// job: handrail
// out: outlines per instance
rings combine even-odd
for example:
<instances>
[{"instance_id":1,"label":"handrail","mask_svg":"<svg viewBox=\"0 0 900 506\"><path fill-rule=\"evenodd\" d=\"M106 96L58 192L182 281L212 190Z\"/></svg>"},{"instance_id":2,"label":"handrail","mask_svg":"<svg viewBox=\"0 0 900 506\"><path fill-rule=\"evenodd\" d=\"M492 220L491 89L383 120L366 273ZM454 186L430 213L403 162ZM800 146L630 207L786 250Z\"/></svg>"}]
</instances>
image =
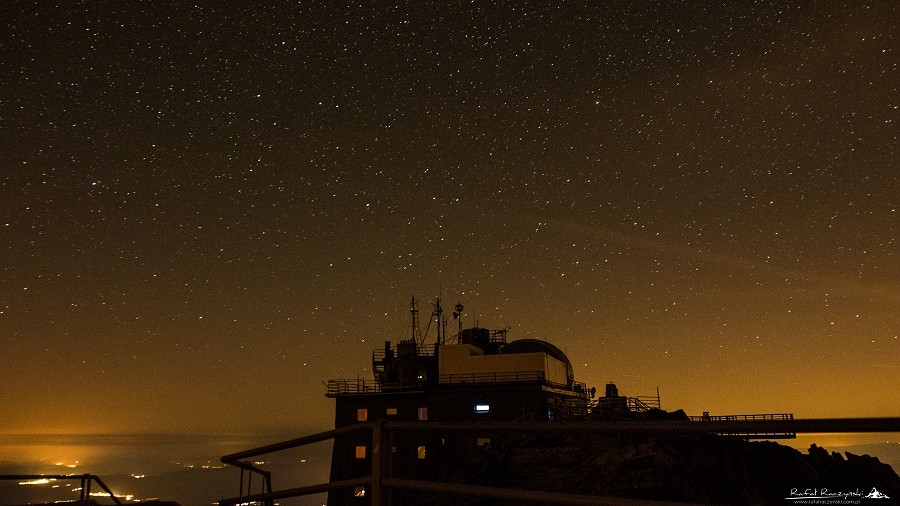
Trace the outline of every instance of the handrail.
<instances>
[{"instance_id":1,"label":"handrail","mask_svg":"<svg viewBox=\"0 0 900 506\"><path fill-rule=\"evenodd\" d=\"M491 384L529 382L540 382L551 387L563 390L570 390L587 397L589 393L585 384L580 382L573 382L568 385L547 380L543 370L528 371L452 373L440 375L438 379L439 384ZM381 393L386 390L412 390L421 388L421 382L408 385L385 385L379 380L366 380L359 378L349 378L347 379L329 379L326 384L326 396L333 396L351 394L370 394Z\"/></svg>"},{"instance_id":2,"label":"handrail","mask_svg":"<svg viewBox=\"0 0 900 506\"><path fill-rule=\"evenodd\" d=\"M432 344L425 345L416 345L416 356L421 357L431 357L436 355L436 345ZM375 348L372 353L373 361L385 360L387 353L385 348ZM394 357L398 357L398 348L396 344L389 349Z\"/></svg>"},{"instance_id":3,"label":"handrail","mask_svg":"<svg viewBox=\"0 0 900 506\"><path fill-rule=\"evenodd\" d=\"M746 421L786 421L793 420L793 414L788 413L766 414L715 415L714 417L705 412L702 416L693 416L689 417L691 421L704 423L713 422ZM796 438L796 433L791 431L766 431L764 432L743 433L725 432L718 432L719 435L728 436L736 436L748 438L783 439L791 439Z\"/></svg>"},{"instance_id":4,"label":"handrail","mask_svg":"<svg viewBox=\"0 0 900 506\"><path fill-rule=\"evenodd\" d=\"M353 379L332 379L327 381L327 391L326 396L345 394L376 393L382 392L383 386L381 382L373 380Z\"/></svg>"},{"instance_id":5,"label":"handrail","mask_svg":"<svg viewBox=\"0 0 900 506\"><path fill-rule=\"evenodd\" d=\"M711 416L707 414L700 416L690 416L689 418L693 421L725 421L748 420L793 420L793 414L789 413L778 413L776 414L754 414L732 415L717 415Z\"/></svg>"},{"instance_id":6,"label":"handrail","mask_svg":"<svg viewBox=\"0 0 900 506\"><path fill-rule=\"evenodd\" d=\"M85 501L91 498L91 483L95 481L101 489L106 492L114 503L120 505L122 503L102 480L99 476L91 474L71 475L31 474L11 474L7 475L0 475L0 480L37 480L41 479L54 480L81 480L80 501Z\"/></svg>"},{"instance_id":7,"label":"handrail","mask_svg":"<svg viewBox=\"0 0 900 506\"><path fill-rule=\"evenodd\" d=\"M364 430L371 425L371 422L351 425L311 435L280 442L243 451L223 456L220 460L222 463L231 465L235 462L245 459L257 457L273 453L296 448L332 439L339 436Z\"/></svg>"},{"instance_id":8,"label":"handrail","mask_svg":"<svg viewBox=\"0 0 900 506\"><path fill-rule=\"evenodd\" d=\"M634 399L635 402L643 406L647 409L660 409L660 400L658 396L638 396L634 397L630 397L630 399Z\"/></svg>"},{"instance_id":9,"label":"handrail","mask_svg":"<svg viewBox=\"0 0 900 506\"><path fill-rule=\"evenodd\" d=\"M532 371L487 372L480 373L479 372L442 374L439 377L439 383L444 384L477 383L494 383L531 382L544 381L545 377L544 372L539 370Z\"/></svg>"}]
</instances>

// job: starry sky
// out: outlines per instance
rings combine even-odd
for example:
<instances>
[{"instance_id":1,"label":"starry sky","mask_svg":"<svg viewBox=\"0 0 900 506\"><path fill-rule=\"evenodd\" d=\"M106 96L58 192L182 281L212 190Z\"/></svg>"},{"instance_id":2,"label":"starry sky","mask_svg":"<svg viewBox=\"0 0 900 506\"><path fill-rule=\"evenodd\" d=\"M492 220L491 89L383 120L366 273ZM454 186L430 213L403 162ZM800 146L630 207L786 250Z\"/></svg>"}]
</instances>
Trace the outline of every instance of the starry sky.
<instances>
[{"instance_id":1,"label":"starry sky","mask_svg":"<svg viewBox=\"0 0 900 506\"><path fill-rule=\"evenodd\" d=\"M510 329L509 338L546 338L569 354L577 379L597 387L614 380L625 395L661 394L663 408L716 414L790 412L803 417L900 416L900 170L897 129L900 100L900 4L894 1L679 1L191 2L5 0L0 10L0 432L252 432L330 427L334 410L322 382L332 378L371 378L371 350L408 335L410 295L420 298L424 326L435 297L465 304L464 324Z\"/></svg>"}]
</instances>

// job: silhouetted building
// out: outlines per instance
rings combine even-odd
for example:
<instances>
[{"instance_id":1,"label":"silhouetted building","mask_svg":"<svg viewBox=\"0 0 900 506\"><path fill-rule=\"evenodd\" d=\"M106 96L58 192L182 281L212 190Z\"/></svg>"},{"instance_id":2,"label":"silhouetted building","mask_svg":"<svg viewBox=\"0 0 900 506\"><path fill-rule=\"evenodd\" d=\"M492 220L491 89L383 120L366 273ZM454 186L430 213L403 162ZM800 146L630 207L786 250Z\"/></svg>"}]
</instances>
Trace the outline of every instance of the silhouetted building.
<instances>
[{"instance_id":1,"label":"silhouetted building","mask_svg":"<svg viewBox=\"0 0 900 506\"><path fill-rule=\"evenodd\" d=\"M444 338L446 331L439 300L434 304L438 325L437 344L426 344L417 334L417 311L414 298L411 308L413 324L413 336L394 345L389 340L372 354L374 380L332 380L328 382L328 396L336 399L335 428L381 419L395 420L476 421L550 420L584 415L588 409L590 394L583 383L575 382L571 362L561 350L548 342L532 339L507 341L507 330L491 330L479 327L463 329L449 339ZM458 461L479 448L505 443L497 440L507 435L487 434L469 435L403 432L395 435L392 444L392 465L395 477L454 481L460 478ZM371 474L371 436L361 432L335 438L332 456L331 482ZM367 503L366 489L360 489L329 493L329 505L362 504ZM462 312L462 305L457 305L456 318Z\"/></svg>"}]
</instances>

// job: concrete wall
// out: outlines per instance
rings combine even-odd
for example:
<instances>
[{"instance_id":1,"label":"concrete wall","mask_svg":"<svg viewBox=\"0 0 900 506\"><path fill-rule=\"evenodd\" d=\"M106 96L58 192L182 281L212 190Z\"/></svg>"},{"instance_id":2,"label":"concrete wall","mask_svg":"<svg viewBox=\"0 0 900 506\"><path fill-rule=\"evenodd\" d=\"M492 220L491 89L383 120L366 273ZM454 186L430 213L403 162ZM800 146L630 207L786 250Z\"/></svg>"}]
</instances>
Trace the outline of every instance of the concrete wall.
<instances>
[{"instance_id":1,"label":"concrete wall","mask_svg":"<svg viewBox=\"0 0 900 506\"><path fill-rule=\"evenodd\" d=\"M566 385L568 381L567 370L565 363L550 356L545 354L546 360L546 377L548 381L559 384Z\"/></svg>"}]
</instances>

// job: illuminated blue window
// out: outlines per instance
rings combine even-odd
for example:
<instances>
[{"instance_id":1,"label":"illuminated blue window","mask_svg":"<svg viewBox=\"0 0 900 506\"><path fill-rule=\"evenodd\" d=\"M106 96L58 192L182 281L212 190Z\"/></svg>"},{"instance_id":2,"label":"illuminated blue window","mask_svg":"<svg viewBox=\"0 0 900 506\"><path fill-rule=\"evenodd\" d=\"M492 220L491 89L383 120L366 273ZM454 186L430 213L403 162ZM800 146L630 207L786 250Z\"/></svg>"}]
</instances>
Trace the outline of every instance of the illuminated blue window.
<instances>
[{"instance_id":1,"label":"illuminated blue window","mask_svg":"<svg viewBox=\"0 0 900 506\"><path fill-rule=\"evenodd\" d=\"M490 409L490 405L488 404L476 404L475 407L475 413L489 413Z\"/></svg>"}]
</instances>

